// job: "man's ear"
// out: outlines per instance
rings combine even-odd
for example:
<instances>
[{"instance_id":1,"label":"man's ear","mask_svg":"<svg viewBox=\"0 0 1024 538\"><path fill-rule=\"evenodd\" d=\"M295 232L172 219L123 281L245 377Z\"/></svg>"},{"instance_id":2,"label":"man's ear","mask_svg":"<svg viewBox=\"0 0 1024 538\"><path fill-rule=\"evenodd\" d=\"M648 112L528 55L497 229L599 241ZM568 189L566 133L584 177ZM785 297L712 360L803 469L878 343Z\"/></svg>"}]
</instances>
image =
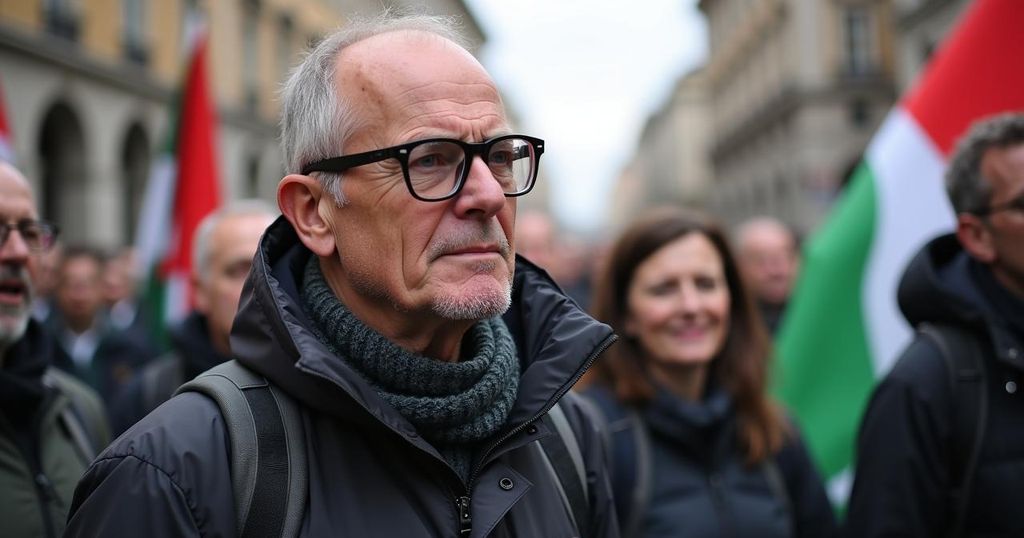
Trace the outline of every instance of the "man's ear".
<instances>
[{"instance_id":1,"label":"man's ear","mask_svg":"<svg viewBox=\"0 0 1024 538\"><path fill-rule=\"evenodd\" d=\"M995 262L997 257L997 253L993 243L991 231L982 217L967 213L962 213L957 216L957 227L956 234L960 243L970 256L983 263L988 264Z\"/></svg>"},{"instance_id":2,"label":"man's ear","mask_svg":"<svg viewBox=\"0 0 1024 538\"><path fill-rule=\"evenodd\" d=\"M208 314L211 305L209 303L206 291L197 273L193 272L190 278L192 287L194 291L195 310L205 315Z\"/></svg>"},{"instance_id":3,"label":"man's ear","mask_svg":"<svg viewBox=\"0 0 1024 538\"><path fill-rule=\"evenodd\" d=\"M292 174L282 179L278 186L278 203L284 216L293 226L301 242L315 254L321 257L331 256L335 249L335 239L329 223L321 216L319 209L321 198L329 195L323 192L318 180L304 175Z\"/></svg>"}]
</instances>

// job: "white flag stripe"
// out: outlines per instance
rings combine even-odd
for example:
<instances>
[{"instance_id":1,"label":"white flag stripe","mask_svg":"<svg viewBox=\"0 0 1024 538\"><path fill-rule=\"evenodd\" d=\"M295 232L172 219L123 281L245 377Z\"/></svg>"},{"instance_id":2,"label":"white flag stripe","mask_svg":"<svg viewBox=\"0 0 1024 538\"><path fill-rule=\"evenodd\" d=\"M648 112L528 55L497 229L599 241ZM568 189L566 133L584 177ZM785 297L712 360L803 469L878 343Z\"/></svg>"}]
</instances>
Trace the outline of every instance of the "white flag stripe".
<instances>
[{"instance_id":1,"label":"white flag stripe","mask_svg":"<svg viewBox=\"0 0 1024 538\"><path fill-rule=\"evenodd\" d=\"M909 342L912 331L899 310L896 297L899 280L912 257L929 239L951 230L954 224L953 213L944 189L943 178L945 163L943 156L912 116L901 107L896 107L889 115L868 149L867 158L875 179L876 209L874 236L867 264L862 300L866 331L876 375L880 377L886 374L902 348Z\"/></svg>"}]
</instances>

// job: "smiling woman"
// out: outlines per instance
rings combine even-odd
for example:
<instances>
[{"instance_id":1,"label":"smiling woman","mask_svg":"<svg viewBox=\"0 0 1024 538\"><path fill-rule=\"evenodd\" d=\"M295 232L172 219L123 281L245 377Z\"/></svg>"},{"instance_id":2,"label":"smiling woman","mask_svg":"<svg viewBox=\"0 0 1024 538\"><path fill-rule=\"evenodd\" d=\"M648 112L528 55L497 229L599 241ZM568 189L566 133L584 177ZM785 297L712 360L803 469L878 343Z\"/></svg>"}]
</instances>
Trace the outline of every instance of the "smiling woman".
<instances>
[{"instance_id":1,"label":"smiling woman","mask_svg":"<svg viewBox=\"0 0 1024 538\"><path fill-rule=\"evenodd\" d=\"M766 331L741 278L729 246L719 227L701 215L669 209L654 212L630 226L613 246L595 292L595 317L609 324L625 338L590 371L586 392L603 412L612 428L613 486L624 536L710 536L819 537L833 534L835 523L824 490L799 437L766 393L766 376L770 348Z\"/></svg>"}]
</instances>

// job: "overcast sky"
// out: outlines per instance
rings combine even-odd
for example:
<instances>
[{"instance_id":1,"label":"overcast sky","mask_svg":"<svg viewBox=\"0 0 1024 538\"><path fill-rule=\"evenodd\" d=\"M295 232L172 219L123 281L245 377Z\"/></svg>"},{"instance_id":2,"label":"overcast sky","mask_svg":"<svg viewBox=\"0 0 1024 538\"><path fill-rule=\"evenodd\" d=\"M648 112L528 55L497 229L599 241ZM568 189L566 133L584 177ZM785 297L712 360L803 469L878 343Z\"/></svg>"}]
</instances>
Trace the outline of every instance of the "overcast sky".
<instances>
[{"instance_id":1,"label":"overcast sky","mask_svg":"<svg viewBox=\"0 0 1024 538\"><path fill-rule=\"evenodd\" d=\"M480 57L521 119L524 132L546 139L547 149L541 162L546 179L550 181L551 203L560 221L572 229L587 233L600 229L612 184L631 155L638 135L650 113L663 103L677 78L702 62L707 50L705 24L692 0L466 0L489 37Z\"/></svg>"}]
</instances>

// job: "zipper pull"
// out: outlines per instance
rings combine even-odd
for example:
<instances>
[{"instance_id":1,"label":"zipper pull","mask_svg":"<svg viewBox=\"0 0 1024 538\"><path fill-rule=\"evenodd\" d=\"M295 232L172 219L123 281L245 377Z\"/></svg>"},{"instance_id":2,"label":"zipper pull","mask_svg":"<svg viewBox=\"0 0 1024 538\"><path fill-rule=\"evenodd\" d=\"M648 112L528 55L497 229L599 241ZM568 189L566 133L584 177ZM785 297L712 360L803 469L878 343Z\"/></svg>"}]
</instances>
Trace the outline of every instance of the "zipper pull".
<instances>
[{"instance_id":1,"label":"zipper pull","mask_svg":"<svg viewBox=\"0 0 1024 538\"><path fill-rule=\"evenodd\" d=\"M461 496L456 498L456 506L459 514L460 530L460 535L467 536L471 533L472 523L470 505L470 497L466 496Z\"/></svg>"},{"instance_id":2,"label":"zipper pull","mask_svg":"<svg viewBox=\"0 0 1024 538\"><path fill-rule=\"evenodd\" d=\"M56 502L61 505L60 500L53 485L46 475L41 472L35 476L36 484L45 502Z\"/></svg>"}]
</instances>

